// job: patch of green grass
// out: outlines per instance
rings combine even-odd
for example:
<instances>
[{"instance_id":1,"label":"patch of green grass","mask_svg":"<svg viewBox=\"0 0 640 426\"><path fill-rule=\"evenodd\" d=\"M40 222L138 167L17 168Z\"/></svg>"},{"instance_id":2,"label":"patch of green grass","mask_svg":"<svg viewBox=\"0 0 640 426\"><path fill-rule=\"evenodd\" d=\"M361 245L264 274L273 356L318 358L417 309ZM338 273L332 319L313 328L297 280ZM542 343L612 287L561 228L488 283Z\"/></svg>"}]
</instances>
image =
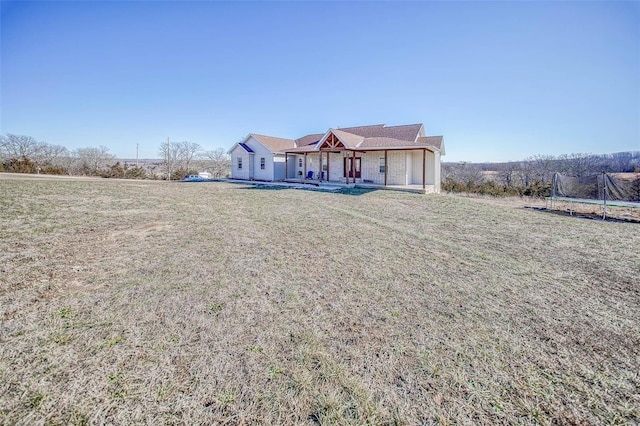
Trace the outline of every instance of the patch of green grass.
<instances>
[{"instance_id":1,"label":"patch of green grass","mask_svg":"<svg viewBox=\"0 0 640 426\"><path fill-rule=\"evenodd\" d=\"M31 409L37 409L45 397L45 395L42 391L38 390L34 390L36 391L32 391L28 392L27 400L28 406Z\"/></svg>"},{"instance_id":2,"label":"patch of green grass","mask_svg":"<svg viewBox=\"0 0 640 426\"><path fill-rule=\"evenodd\" d=\"M218 393L216 397L216 401L222 406L226 406L233 403L237 400L238 397L235 391L223 391L219 393Z\"/></svg>"},{"instance_id":3,"label":"patch of green grass","mask_svg":"<svg viewBox=\"0 0 640 426\"><path fill-rule=\"evenodd\" d=\"M222 311L223 307L223 304L219 302L211 304L207 307L207 312L211 313L212 314L218 314Z\"/></svg>"},{"instance_id":4,"label":"patch of green grass","mask_svg":"<svg viewBox=\"0 0 640 426\"><path fill-rule=\"evenodd\" d=\"M110 348L118 344L124 340L124 336L115 336L117 337L113 337L105 339L103 346L109 348Z\"/></svg>"},{"instance_id":5,"label":"patch of green grass","mask_svg":"<svg viewBox=\"0 0 640 426\"><path fill-rule=\"evenodd\" d=\"M250 345L247 347L247 351L254 353L261 353L263 352L263 348L261 346L257 345Z\"/></svg>"},{"instance_id":6,"label":"patch of green grass","mask_svg":"<svg viewBox=\"0 0 640 426\"><path fill-rule=\"evenodd\" d=\"M66 308L62 308L55 312L55 316L61 318L66 318L72 316L73 312L72 308L68 307Z\"/></svg>"},{"instance_id":7,"label":"patch of green grass","mask_svg":"<svg viewBox=\"0 0 640 426\"><path fill-rule=\"evenodd\" d=\"M270 366L268 370L268 374L270 379L275 379L279 377L282 373L283 372L281 368L274 366Z\"/></svg>"},{"instance_id":8,"label":"patch of green grass","mask_svg":"<svg viewBox=\"0 0 640 426\"><path fill-rule=\"evenodd\" d=\"M59 345L65 345L72 341L72 337L70 334L60 333L61 334L56 334L52 336L52 341Z\"/></svg>"}]
</instances>

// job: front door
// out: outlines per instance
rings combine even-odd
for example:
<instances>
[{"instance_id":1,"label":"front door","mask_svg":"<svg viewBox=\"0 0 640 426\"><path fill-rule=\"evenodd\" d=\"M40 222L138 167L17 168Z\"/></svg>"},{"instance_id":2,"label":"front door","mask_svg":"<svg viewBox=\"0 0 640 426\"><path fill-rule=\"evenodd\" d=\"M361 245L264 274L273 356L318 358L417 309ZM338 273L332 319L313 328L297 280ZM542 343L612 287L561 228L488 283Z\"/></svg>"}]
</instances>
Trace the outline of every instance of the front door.
<instances>
[{"instance_id":1,"label":"front door","mask_svg":"<svg viewBox=\"0 0 640 426\"><path fill-rule=\"evenodd\" d=\"M345 169L344 177L355 178L361 178L361 157L357 157L353 158L349 157L344 159L344 171ZM353 170L352 172L352 161L355 160Z\"/></svg>"}]
</instances>

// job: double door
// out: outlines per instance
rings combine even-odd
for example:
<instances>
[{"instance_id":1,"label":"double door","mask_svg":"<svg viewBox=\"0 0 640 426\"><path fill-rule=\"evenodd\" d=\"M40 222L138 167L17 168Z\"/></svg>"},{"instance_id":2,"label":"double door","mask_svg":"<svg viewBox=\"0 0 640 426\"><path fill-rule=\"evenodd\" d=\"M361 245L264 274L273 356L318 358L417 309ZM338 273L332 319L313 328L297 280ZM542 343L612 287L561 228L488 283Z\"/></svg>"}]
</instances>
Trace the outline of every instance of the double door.
<instances>
[{"instance_id":1,"label":"double door","mask_svg":"<svg viewBox=\"0 0 640 426\"><path fill-rule=\"evenodd\" d=\"M361 178L361 157L348 157L344 159L344 177L355 178Z\"/></svg>"}]
</instances>

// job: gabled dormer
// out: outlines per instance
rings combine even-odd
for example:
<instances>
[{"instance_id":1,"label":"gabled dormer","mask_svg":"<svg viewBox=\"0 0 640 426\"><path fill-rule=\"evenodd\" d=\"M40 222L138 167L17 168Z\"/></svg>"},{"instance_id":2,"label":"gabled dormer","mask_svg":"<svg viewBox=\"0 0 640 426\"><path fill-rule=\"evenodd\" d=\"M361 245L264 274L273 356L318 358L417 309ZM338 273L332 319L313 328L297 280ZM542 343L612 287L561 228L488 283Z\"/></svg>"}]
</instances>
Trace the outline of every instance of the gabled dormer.
<instances>
[{"instance_id":1,"label":"gabled dormer","mask_svg":"<svg viewBox=\"0 0 640 426\"><path fill-rule=\"evenodd\" d=\"M363 137L337 129L329 129L323 138L318 143L316 146L316 150L321 151L338 151L346 149L351 149L357 147L364 139Z\"/></svg>"}]
</instances>

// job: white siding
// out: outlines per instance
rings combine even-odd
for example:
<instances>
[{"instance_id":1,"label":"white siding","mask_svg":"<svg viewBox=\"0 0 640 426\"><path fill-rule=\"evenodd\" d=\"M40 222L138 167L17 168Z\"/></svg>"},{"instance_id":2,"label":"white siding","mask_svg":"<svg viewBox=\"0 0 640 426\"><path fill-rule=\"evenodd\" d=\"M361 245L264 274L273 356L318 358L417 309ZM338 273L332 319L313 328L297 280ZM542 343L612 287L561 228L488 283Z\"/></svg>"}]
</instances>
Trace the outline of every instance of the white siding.
<instances>
[{"instance_id":1,"label":"white siding","mask_svg":"<svg viewBox=\"0 0 640 426\"><path fill-rule=\"evenodd\" d=\"M426 185L435 185L435 157L433 152L427 151L426 154Z\"/></svg>"},{"instance_id":2,"label":"white siding","mask_svg":"<svg viewBox=\"0 0 640 426\"><path fill-rule=\"evenodd\" d=\"M250 163L250 156L241 146L237 146L231 153L231 177L235 179L250 179L249 171ZM238 169L238 158L242 158L242 169Z\"/></svg>"},{"instance_id":3,"label":"white siding","mask_svg":"<svg viewBox=\"0 0 640 426\"><path fill-rule=\"evenodd\" d=\"M287 171L288 175L287 178L289 179L298 177L297 176L297 157L299 156L289 154L287 157Z\"/></svg>"},{"instance_id":4,"label":"white siding","mask_svg":"<svg viewBox=\"0 0 640 426\"><path fill-rule=\"evenodd\" d=\"M433 154L434 159L433 163L434 167L434 180L435 190L436 194L441 192L441 167L440 152Z\"/></svg>"},{"instance_id":5,"label":"white siding","mask_svg":"<svg viewBox=\"0 0 640 426\"><path fill-rule=\"evenodd\" d=\"M384 151L372 151L362 154L361 175L363 181L371 181L377 184L384 184L384 173L380 173L380 158L384 158Z\"/></svg>"},{"instance_id":6,"label":"white siding","mask_svg":"<svg viewBox=\"0 0 640 426\"><path fill-rule=\"evenodd\" d=\"M388 158L387 185L406 185L406 155L404 151L388 151Z\"/></svg>"},{"instance_id":7,"label":"white siding","mask_svg":"<svg viewBox=\"0 0 640 426\"><path fill-rule=\"evenodd\" d=\"M330 153L329 176L329 180L337 182L344 181L344 157L342 153Z\"/></svg>"},{"instance_id":8,"label":"white siding","mask_svg":"<svg viewBox=\"0 0 640 426\"><path fill-rule=\"evenodd\" d=\"M273 158L272 162L273 166L273 180L281 180L285 179L285 158L284 154L276 154Z\"/></svg>"},{"instance_id":9,"label":"white siding","mask_svg":"<svg viewBox=\"0 0 640 426\"><path fill-rule=\"evenodd\" d=\"M245 142L255 153L252 155L251 174L250 178L258 180L271 181L274 179L274 168L273 153L265 147L253 137L251 137ZM265 169L260 168L261 158L265 158Z\"/></svg>"}]
</instances>

